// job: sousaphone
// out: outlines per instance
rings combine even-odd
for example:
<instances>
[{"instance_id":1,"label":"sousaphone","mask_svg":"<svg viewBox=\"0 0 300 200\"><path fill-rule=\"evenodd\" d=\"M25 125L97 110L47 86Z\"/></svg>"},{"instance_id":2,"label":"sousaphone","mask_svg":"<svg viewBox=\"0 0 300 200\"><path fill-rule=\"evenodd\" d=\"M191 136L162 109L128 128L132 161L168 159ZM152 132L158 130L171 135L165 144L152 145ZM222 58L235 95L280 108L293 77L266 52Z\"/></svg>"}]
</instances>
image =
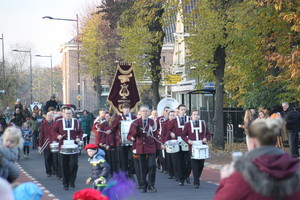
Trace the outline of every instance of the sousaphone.
<instances>
[{"instance_id":1,"label":"sousaphone","mask_svg":"<svg viewBox=\"0 0 300 200\"><path fill-rule=\"evenodd\" d=\"M176 99L168 97L167 97L165 98L164 98L158 103L157 108L158 115L161 116L163 111L166 106L170 107L171 110L175 110L179 105L178 101Z\"/></svg>"}]
</instances>

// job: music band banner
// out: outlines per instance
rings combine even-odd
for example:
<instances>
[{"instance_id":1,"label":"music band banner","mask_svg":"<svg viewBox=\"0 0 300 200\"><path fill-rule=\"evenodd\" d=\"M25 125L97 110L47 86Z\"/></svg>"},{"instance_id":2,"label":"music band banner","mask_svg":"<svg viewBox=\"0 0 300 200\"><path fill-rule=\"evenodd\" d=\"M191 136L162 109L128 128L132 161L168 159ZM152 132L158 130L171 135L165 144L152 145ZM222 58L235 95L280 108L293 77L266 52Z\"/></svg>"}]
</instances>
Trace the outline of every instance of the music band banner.
<instances>
[{"instance_id":1,"label":"music band banner","mask_svg":"<svg viewBox=\"0 0 300 200\"><path fill-rule=\"evenodd\" d=\"M131 110L134 110L140 103L140 99L136 83L132 65L131 65L127 63L119 63L117 69L112 87L111 87L109 95L107 100L116 113L118 113L118 114L122 112L121 105L124 103L129 103L131 107Z\"/></svg>"}]
</instances>

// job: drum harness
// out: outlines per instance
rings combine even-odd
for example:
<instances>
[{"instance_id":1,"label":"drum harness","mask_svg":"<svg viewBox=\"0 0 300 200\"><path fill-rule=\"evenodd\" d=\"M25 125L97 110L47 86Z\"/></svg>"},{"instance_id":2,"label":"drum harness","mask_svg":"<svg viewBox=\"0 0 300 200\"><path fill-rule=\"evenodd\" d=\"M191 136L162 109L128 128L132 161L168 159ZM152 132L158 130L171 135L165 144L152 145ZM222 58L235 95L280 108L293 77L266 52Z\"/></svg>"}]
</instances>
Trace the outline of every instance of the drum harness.
<instances>
[{"instance_id":1,"label":"drum harness","mask_svg":"<svg viewBox=\"0 0 300 200\"><path fill-rule=\"evenodd\" d=\"M191 127L192 132L196 134L196 141L199 141L199 138L198 133L202 132L202 121L204 124L204 138L206 134L206 129L205 122L202 120L198 120L199 122L199 128L194 127L194 125L192 121L190 121Z\"/></svg>"}]
</instances>

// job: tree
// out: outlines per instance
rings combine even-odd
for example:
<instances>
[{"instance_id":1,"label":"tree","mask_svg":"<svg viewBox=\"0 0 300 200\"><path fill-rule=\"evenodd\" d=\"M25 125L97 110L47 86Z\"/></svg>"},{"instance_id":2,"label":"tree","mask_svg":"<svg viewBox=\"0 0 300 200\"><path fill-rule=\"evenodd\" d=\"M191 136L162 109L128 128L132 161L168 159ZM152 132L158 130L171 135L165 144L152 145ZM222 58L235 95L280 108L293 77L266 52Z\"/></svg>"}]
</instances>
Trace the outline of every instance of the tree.
<instances>
[{"instance_id":1,"label":"tree","mask_svg":"<svg viewBox=\"0 0 300 200\"><path fill-rule=\"evenodd\" d=\"M266 107L270 108L283 101L289 101L293 102L299 100L297 93L299 89L297 82L299 83L299 76L294 76L300 72L294 73L298 62L299 67L299 59L294 59L294 62L290 62L288 58L294 57L292 51L296 51L297 41L299 45L299 34L295 34L292 30L293 24L287 23L284 16L274 8L284 8L284 12L290 13L293 9L291 8L296 6L283 6L286 4L279 1L262 1L258 2L249 0L237 3L231 7L229 14L230 22L227 27L230 44L228 48L228 61L227 76L225 81L227 91L231 93L238 106L242 106L248 108ZM287 4L292 4L292 0Z\"/></svg>"},{"instance_id":2,"label":"tree","mask_svg":"<svg viewBox=\"0 0 300 200\"><path fill-rule=\"evenodd\" d=\"M119 1L107 0L103 0L99 11L96 12L96 14L89 14L86 18L85 22L83 25L82 38L82 60L87 66L84 70L85 73L92 75L94 83L95 83L94 88L97 93L98 100L97 105L101 106L100 105L102 89L102 83L105 82L111 85L116 68L116 61L121 60L118 52L120 36L118 35L118 31L116 28L119 19L122 12L132 5L132 0Z\"/></svg>"},{"instance_id":3,"label":"tree","mask_svg":"<svg viewBox=\"0 0 300 200\"><path fill-rule=\"evenodd\" d=\"M136 63L136 73L139 80L146 73L151 78L152 84L151 88L152 90L152 107L155 109L160 99L159 90L159 86L161 79L161 66L160 62L161 56L161 51L163 43L163 39L165 34L163 30L163 13L164 15L163 1L157 0L152 1L148 0L141 0L135 2L133 6L122 14L120 28L119 28L122 39L120 43L123 59L127 61ZM150 70L147 72L147 65L149 65Z\"/></svg>"},{"instance_id":4,"label":"tree","mask_svg":"<svg viewBox=\"0 0 300 200\"><path fill-rule=\"evenodd\" d=\"M223 125L224 121L223 117L224 75L226 63L226 54L225 52L228 45L228 35L226 27L228 20L228 11L232 3L231 1L211 0L200 0L196 2L192 1L185 2L194 7L190 13L184 12L185 25L190 35L186 40L189 51L188 59L190 60L190 65L192 65L198 73L192 73L196 76L200 76L200 80L205 81L215 81L215 91L216 89L215 97L214 130L214 137L212 143L214 148L224 148L224 130Z\"/></svg>"}]
</instances>

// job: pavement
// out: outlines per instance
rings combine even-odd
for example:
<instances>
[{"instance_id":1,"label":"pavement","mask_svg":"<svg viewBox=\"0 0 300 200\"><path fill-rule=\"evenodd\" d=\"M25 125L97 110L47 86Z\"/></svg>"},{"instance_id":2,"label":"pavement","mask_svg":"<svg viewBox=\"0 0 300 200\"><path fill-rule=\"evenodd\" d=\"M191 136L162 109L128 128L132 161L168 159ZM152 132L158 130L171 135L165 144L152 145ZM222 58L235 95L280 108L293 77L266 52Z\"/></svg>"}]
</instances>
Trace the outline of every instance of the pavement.
<instances>
[{"instance_id":1,"label":"pavement","mask_svg":"<svg viewBox=\"0 0 300 200\"><path fill-rule=\"evenodd\" d=\"M195 200L204 199L202 200L212 199L217 188L220 178L220 170L224 164L231 162L231 153L219 151L221 152L211 151L211 157L206 160L204 169L201 177L200 188L198 189L194 189L192 184L187 184L184 186L178 186L178 183L173 180L167 179L167 174L160 173L157 169L156 178L156 184L155 186L158 191L157 193L140 193L139 191L133 196L126 199L131 200L153 200L153 198L157 199L170 200L184 199ZM78 190L91 187L91 185L86 185L85 182L90 172L90 166L87 161L88 157L85 151L82 152L78 159L79 161L79 165L76 182L76 187L67 191L63 191L63 186L61 181L57 180L55 176L47 177L46 175L43 156L39 156L36 150L30 149L30 158L28 159L21 158L18 164L20 168L20 177L15 181L21 183L30 181L35 183L43 190L44 194L41 200L71 200L74 193Z\"/></svg>"},{"instance_id":2,"label":"pavement","mask_svg":"<svg viewBox=\"0 0 300 200\"><path fill-rule=\"evenodd\" d=\"M36 150L30 149L30 158L28 159L21 158L18 164L20 167L20 177L15 181L21 183L30 181L35 183L43 190L44 194L42 200L71 200L74 192L84 188L92 187L90 185L86 185L85 181L90 171L90 167L87 161L87 156L85 151L79 157L79 166L76 183L76 188L65 191L63 190L62 181L57 180L55 176L49 177L46 176L43 156L39 156ZM160 173L157 169L156 180L156 187L158 191L157 193L141 193L137 191L136 195L128 198L128 200L152 200L153 198L167 200L174 200L188 198L189 200L198 199L212 199L219 181L219 169L221 165L214 164L206 162L201 178L201 184L199 189L194 189L191 183L184 186L178 186L178 183L173 180L167 179L167 174Z\"/></svg>"}]
</instances>

